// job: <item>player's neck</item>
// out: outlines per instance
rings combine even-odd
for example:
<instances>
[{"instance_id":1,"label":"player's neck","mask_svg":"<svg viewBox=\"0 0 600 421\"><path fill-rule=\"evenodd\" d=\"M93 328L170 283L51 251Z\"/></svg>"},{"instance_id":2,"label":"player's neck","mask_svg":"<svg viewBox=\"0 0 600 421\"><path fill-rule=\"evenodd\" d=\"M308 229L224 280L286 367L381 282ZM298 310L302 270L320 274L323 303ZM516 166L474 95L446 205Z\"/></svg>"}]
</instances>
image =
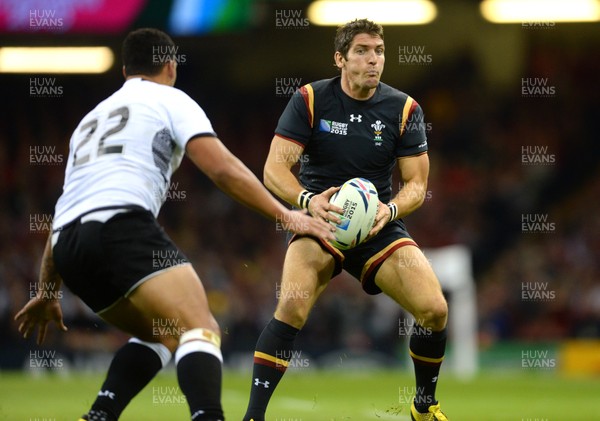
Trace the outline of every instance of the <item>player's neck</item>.
<instances>
[{"instance_id":1,"label":"player's neck","mask_svg":"<svg viewBox=\"0 0 600 421\"><path fill-rule=\"evenodd\" d=\"M143 75L139 74L141 75L133 75L126 77L126 80L134 79L139 78L143 80L153 82L159 84L168 85L168 83L160 78L155 76L151 76Z\"/></svg>"},{"instance_id":2,"label":"player's neck","mask_svg":"<svg viewBox=\"0 0 600 421\"><path fill-rule=\"evenodd\" d=\"M137 74L127 75L125 66L123 66L123 74L126 81L131 79L138 78L149 81L164 85L173 87L175 83L177 75L176 69L177 65L175 61L170 61L164 64L158 73L150 75L144 74L143 73Z\"/></svg>"},{"instance_id":3,"label":"player's neck","mask_svg":"<svg viewBox=\"0 0 600 421\"><path fill-rule=\"evenodd\" d=\"M174 86L174 80L166 71L162 71L155 75L151 75L139 74L126 76L126 80L137 78L141 78L143 80L150 81L155 83L164 85L169 86Z\"/></svg>"}]
</instances>

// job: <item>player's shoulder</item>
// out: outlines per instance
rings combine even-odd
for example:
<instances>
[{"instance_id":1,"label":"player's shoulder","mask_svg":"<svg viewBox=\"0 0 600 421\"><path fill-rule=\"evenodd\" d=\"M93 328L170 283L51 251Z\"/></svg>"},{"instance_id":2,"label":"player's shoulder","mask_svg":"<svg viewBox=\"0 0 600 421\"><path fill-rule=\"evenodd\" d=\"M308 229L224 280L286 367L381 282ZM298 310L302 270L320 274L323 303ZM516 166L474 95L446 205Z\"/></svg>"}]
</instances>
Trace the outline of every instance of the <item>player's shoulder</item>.
<instances>
[{"instance_id":1,"label":"player's shoulder","mask_svg":"<svg viewBox=\"0 0 600 421\"><path fill-rule=\"evenodd\" d=\"M297 91L298 95L304 103L308 109L310 114L329 106L337 107L337 103L340 99L341 84L339 75L337 77L313 81L302 86Z\"/></svg>"},{"instance_id":2,"label":"player's shoulder","mask_svg":"<svg viewBox=\"0 0 600 421\"><path fill-rule=\"evenodd\" d=\"M378 86L379 94L382 100L390 100L397 101L403 104L408 100L415 101L415 99L410 95L394 87L383 82L380 82Z\"/></svg>"},{"instance_id":3,"label":"player's shoulder","mask_svg":"<svg viewBox=\"0 0 600 421\"><path fill-rule=\"evenodd\" d=\"M295 92L290 100L290 105L298 107L301 109L306 109L308 113L312 116L317 108L322 107L324 103L327 103L335 97L334 92L335 81L336 77L331 79L323 79L310 82L299 87Z\"/></svg>"},{"instance_id":4,"label":"player's shoulder","mask_svg":"<svg viewBox=\"0 0 600 421\"><path fill-rule=\"evenodd\" d=\"M385 108L401 115L407 118L414 114L421 115L423 111L417 100L407 93L382 82L379 83L378 90L378 96L376 103L380 104L385 104Z\"/></svg>"},{"instance_id":5,"label":"player's shoulder","mask_svg":"<svg viewBox=\"0 0 600 421\"><path fill-rule=\"evenodd\" d=\"M324 79L317 80L309 83L312 87L313 85L313 89L318 90L322 90L331 89L340 83L340 76L336 76L336 77Z\"/></svg>"},{"instance_id":6,"label":"player's shoulder","mask_svg":"<svg viewBox=\"0 0 600 421\"><path fill-rule=\"evenodd\" d=\"M302 88L309 89L313 91L315 95L320 95L324 93L328 93L332 92L339 83L340 78L338 75L337 77L313 81L304 85Z\"/></svg>"}]
</instances>

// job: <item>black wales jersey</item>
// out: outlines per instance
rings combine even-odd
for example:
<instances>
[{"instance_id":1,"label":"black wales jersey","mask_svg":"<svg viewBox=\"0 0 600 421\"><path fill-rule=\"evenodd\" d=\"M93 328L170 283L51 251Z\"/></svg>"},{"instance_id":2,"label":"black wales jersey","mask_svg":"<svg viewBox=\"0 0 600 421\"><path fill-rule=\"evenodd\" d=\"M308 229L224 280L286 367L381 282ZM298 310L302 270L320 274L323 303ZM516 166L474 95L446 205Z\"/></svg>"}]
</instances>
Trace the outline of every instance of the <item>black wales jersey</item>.
<instances>
[{"instance_id":1,"label":"black wales jersey","mask_svg":"<svg viewBox=\"0 0 600 421\"><path fill-rule=\"evenodd\" d=\"M392 185L392 174L397 158L425 153L428 149L423 112L418 103L406 94L380 82L374 95L366 101L356 100L343 93L340 76L330 79L322 80L305 85L296 91L280 118L275 133L304 147L304 155L300 161L299 182L310 191L319 193L333 186L338 186L354 176L368 179L376 186L381 201L385 203L391 199Z\"/></svg>"}]
</instances>

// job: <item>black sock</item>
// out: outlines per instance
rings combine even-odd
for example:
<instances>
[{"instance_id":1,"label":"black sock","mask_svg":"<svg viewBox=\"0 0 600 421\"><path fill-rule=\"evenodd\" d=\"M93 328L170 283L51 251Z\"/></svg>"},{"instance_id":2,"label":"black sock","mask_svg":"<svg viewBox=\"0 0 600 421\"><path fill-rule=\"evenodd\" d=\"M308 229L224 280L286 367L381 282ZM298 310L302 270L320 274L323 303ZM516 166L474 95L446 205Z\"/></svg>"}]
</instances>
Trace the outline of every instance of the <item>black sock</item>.
<instances>
[{"instance_id":1,"label":"black sock","mask_svg":"<svg viewBox=\"0 0 600 421\"><path fill-rule=\"evenodd\" d=\"M216 356L206 352L195 351L188 353L181 357L177 363L177 374L180 387L186 398L189 406L193 421L203 420L220 421L224 420L223 411L221 405L221 389L222 377L221 362Z\"/></svg>"},{"instance_id":2,"label":"black sock","mask_svg":"<svg viewBox=\"0 0 600 421\"><path fill-rule=\"evenodd\" d=\"M438 332L434 332L429 329L415 324L413 333L411 334L409 347L411 356L414 364L416 383L416 390L414 402L416 409L420 412L427 413L429 406L436 404L435 393L439 373L445 352L446 340L446 329Z\"/></svg>"},{"instance_id":3,"label":"black sock","mask_svg":"<svg viewBox=\"0 0 600 421\"><path fill-rule=\"evenodd\" d=\"M108 371L107 376L97 397L91 409L95 411L105 411L108 416L107 421L117 420L132 398L138 394L162 368L161 358L154 350L144 345L133 342L128 342L115 354Z\"/></svg>"},{"instance_id":4,"label":"black sock","mask_svg":"<svg viewBox=\"0 0 600 421\"><path fill-rule=\"evenodd\" d=\"M268 403L275 389L285 372L293 350L295 337L300 330L273 318L265 328L258 339L254 356L254 360L250 399L244 421L263 421Z\"/></svg>"}]
</instances>

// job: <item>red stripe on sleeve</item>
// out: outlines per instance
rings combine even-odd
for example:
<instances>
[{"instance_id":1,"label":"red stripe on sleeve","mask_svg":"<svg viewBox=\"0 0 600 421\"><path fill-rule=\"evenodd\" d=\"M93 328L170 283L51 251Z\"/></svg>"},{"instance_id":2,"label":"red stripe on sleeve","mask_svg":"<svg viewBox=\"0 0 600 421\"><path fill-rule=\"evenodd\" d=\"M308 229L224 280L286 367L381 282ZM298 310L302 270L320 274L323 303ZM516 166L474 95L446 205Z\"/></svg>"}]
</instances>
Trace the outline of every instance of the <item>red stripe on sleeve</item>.
<instances>
[{"instance_id":1,"label":"red stripe on sleeve","mask_svg":"<svg viewBox=\"0 0 600 421\"><path fill-rule=\"evenodd\" d=\"M307 110L308 118L309 125L312 127L313 117L312 112L312 108L311 106L309 93L307 88L306 85L299 88L299 89L305 104Z\"/></svg>"},{"instance_id":2,"label":"red stripe on sleeve","mask_svg":"<svg viewBox=\"0 0 600 421\"><path fill-rule=\"evenodd\" d=\"M413 98L413 103L412 103L408 113L407 120L407 122L410 118L412 114L416 108L419 104Z\"/></svg>"}]
</instances>

